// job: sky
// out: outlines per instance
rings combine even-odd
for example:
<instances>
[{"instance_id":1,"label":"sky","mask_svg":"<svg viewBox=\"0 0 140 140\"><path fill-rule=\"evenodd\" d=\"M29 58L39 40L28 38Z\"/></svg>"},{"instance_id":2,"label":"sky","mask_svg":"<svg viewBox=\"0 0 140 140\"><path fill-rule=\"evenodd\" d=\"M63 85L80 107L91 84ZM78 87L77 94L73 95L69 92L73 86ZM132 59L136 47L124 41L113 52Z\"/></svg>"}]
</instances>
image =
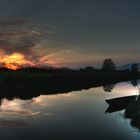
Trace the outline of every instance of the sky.
<instances>
[{"instance_id":1,"label":"sky","mask_svg":"<svg viewBox=\"0 0 140 140\"><path fill-rule=\"evenodd\" d=\"M16 53L23 54L27 61L31 60L35 63L43 63L47 65L52 65L58 67L64 66L71 67L81 67L89 65L99 67L106 58L110 58L118 65L134 62L139 62L140 58L139 51L140 53L140 1L136 0L68 0L0 0L0 46L0 52L2 57Z\"/></svg>"}]
</instances>

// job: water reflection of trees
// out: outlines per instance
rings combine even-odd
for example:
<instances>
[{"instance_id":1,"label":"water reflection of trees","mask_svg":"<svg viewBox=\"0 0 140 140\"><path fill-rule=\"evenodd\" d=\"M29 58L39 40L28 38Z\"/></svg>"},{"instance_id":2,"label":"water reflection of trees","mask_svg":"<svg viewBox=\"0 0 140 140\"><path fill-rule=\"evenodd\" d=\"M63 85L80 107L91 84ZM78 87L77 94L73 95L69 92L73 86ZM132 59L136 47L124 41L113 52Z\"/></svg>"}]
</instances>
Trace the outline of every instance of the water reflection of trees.
<instances>
[{"instance_id":1,"label":"water reflection of trees","mask_svg":"<svg viewBox=\"0 0 140 140\"><path fill-rule=\"evenodd\" d=\"M139 82L139 80L131 80L131 84L135 87L138 86Z\"/></svg>"},{"instance_id":2,"label":"water reflection of trees","mask_svg":"<svg viewBox=\"0 0 140 140\"><path fill-rule=\"evenodd\" d=\"M108 100L106 100L109 105L109 108L105 111L108 113L112 113L118 111L124 110L124 115L122 116L126 119L130 119L130 123L132 127L138 128L140 131L140 96L139 94L137 95L129 96L117 98L112 99ZM138 91L138 93L140 93L139 82L139 80L132 80L131 83ZM111 91L112 88L111 85L107 85L109 86L105 86L104 89L108 91Z\"/></svg>"},{"instance_id":3,"label":"water reflection of trees","mask_svg":"<svg viewBox=\"0 0 140 140\"><path fill-rule=\"evenodd\" d=\"M116 84L109 83L111 84L108 84L104 86L103 85L103 90L106 92L112 92L112 91L115 87ZM140 90L139 85L140 80L139 82L139 80L132 80L128 83L130 83L139 90Z\"/></svg>"},{"instance_id":4,"label":"water reflection of trees","mask_svg":"<svg viewBox=\"0 0 140 140\"><path fill-rule=\"evenodd\" d=\"M111 92L115 86L115 84L106 84L108 85L103 86L104 91L107 92Z\"/></svg>"},{"instance_id":5,"label":"water reflection of trees","mask_svg":"<svg viewBox=\"0 0 140 140\"><path fill-rule=\"evenodd\" d=\"M134 99L133 97L135 96L130 96L126 97L118 98L115 99L111 99L106 102L108 102L110 106L109 107L106 111L106 113L112 113L118 111L124 110L124 115L122 116L126 119L130 119L130 123L132 127L138 128L140 131L140 97L136 98L137 97L136 95Z\"/></svg>"},{"instance_id":6,"label":"water reflection of trees","mask_svg":"<svg viewBox=\"0 0 140 140\"><path fill-rule=\"evenodd\" d=\"M127 118L131 120L131 122L130 122L132 127L138 128L140 131L140 97L136 100L132 102L134 103L132 103L125 109L124 118Z\"/></svg>"}]
</instances>

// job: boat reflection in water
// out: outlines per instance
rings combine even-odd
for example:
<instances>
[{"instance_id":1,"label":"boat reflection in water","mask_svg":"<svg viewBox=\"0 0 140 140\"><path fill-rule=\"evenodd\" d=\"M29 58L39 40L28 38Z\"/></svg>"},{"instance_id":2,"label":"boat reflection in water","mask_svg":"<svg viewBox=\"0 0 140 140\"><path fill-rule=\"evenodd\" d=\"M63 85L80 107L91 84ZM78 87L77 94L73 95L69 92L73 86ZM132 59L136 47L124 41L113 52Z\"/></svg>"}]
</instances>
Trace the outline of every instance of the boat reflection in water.
<instances>
[{"instance_id":1,"label":"boat reflection in water","mask_svg":"<svg viewBox=\"0 0 140 140\"><path fill-rule=\"evenodd\" d=\"M138 83L140 82L138 80L134 80L130 82L132 83L131 84L137 89L138 93L137 95L128 96L115 98L107 100L106 101L109 105L108 110L107 108L106 113L112 113L118 111L124 110L124 112L123 117L127 119L130 119L130 122L131 126L136 128L140 129L140 88Z\"/></svg>"}]
</instances>

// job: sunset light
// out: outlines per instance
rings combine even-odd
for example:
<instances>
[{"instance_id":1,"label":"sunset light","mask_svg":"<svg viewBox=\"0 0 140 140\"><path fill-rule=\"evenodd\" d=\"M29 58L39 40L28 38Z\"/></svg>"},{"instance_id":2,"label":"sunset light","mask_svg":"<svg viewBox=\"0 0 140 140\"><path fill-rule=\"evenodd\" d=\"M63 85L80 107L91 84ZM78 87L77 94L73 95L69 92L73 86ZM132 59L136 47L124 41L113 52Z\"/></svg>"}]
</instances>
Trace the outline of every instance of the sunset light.
<instances>
[{"instance_id":1,"label":"sunset light","mask_svg":"<svg viewBox=\"0 0 140 140\"><path fill-rule=\"evenodd\" d=\"M79 139L84 140L120 140L124 139L131 140L140 140L140 1L124 0L0 0L0 140L13 140L17 139L22 140L46 140L75 140Z\"/></svg>"},{"instance_id":2,"label":"sunset light","mask_svg":"<svg viewBox=\"0 0 140 140\"><path fill-rule=\"evenodd\" d=\"M32 66L35 65L31 62L26 60L22 54L18 53L12 53L14 54L4 56L0 58L1 67L5 67L10 69L17 70L17 69L23 67L21 66L28 65Z\"/></svg>"}]
</instances>

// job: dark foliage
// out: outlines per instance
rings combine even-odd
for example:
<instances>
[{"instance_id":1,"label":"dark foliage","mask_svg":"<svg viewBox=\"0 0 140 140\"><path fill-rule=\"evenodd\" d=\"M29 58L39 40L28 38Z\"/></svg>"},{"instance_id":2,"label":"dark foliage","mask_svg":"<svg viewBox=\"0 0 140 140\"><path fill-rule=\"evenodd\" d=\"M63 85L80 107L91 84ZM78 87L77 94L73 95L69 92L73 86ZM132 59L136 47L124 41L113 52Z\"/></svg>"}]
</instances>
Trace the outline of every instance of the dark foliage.
<instances>
[{"instance_id":1,"label":"dark foliage","mask_svg":"<svg viewBox=\"0 0 140 140\"><path fill-rule=\"evenodd\" d=\"M133 64L131 67L131 71L135 72L139 71L138 64Z\"/></svg>"},{"instance_id":2,"label":"dark foliage","mask_svg":"<svg viewBox=\"0 0 140 140\"><path fill-rule=\"evenodd\" d=\"M114 63L111 59L105 59L103 63L102 70L107 71L111 71L116 70L116 67Z\"/></svg>"},{"instance_id":3,"label":"dark foliage","mask_svg":"<svg viewBox=\"0 0 140 140\"><path fill-rule=\"evenodd\" d=\"M109 84L104 86L103 87L104 91L107 92L111 92L115 86L115 84Z\"/></svg>"},{"instance_id":4,"label":"dark foliage","mask_svg":"<svg viewBox=\"0 0 140 140\"><path fill-rule=\"evenodd\" d=\"M85 71L76 70L64 69L47 69L29 68L25 68L27 69L22 69L15 71L11 71L3 69L0 70L0 85L1 83L0 90L0 99L5 98L10 98L10 99L15 97L23 99L30 99L34 97L38 96L41 94L52 94L65 93L84 89L88 89L94 87L101 86L105 86L110 84L114 84L118 82L123 81L135 79L139 79L140 77L140 73L138 72L135 73L130 71L131 72L121 71L115 71L107 72L100 70L94 70L89 72Z\"/></svg>"}]
</instances>

